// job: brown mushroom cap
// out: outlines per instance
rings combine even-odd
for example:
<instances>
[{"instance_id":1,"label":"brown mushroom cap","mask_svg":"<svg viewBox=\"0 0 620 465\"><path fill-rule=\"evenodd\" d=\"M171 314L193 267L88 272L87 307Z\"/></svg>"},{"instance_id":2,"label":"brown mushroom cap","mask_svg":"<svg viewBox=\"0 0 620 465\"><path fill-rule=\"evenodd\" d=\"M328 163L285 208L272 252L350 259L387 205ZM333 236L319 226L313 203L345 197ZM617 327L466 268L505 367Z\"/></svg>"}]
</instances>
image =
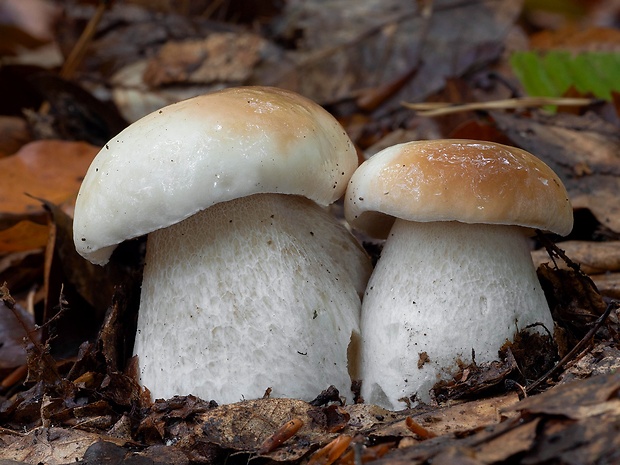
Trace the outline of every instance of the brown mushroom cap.
<instances>
[{"instance_id":1,"label":"brown mushroom cap","mask_svg":"<svg viewBox=\"0 0 620 465\"><path fill-rule=\"evenodd\" d=\"M542 161L524 150L495 143L469 140L433 140L409 142L386 148L361 165L350 180L345 199L345 215L351 225L376 237L386 237L396 217L415 222L455 221L474 223L515 225L567 235L573 227L572 207L566 189L557 175Z\"/></svg>"}]
</instances>

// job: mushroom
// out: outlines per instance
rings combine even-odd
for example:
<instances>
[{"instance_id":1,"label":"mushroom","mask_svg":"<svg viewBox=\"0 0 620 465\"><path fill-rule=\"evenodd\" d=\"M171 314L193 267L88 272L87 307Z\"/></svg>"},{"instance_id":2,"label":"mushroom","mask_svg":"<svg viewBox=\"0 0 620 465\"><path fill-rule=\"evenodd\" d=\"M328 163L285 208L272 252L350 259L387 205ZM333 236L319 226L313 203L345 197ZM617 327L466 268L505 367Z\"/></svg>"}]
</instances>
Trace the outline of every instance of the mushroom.
<instances>
[{"instance_id":1,"label":"mushroom","mask_svg":"<svg viewBox=\"0 0 620 465\"><path fill-rule=\"evenodd\" d=\"M356 150L340 124L319 105L293 92L265 87L237 87L190 99L163 108L135 122L107 143L91 164L80 189L75 207L74 240L77 251L93 263L104 265L119 243L148 233L147 247L134 352L138 357L140 381L156 398L190 394L224 403L262 396L269 387L273 396L284 396L310 400L331 383L346 394L356 373L361 297L371 270L368 256L349 232L323 207L340 198L357 164Z\"/></svg>"},{"instance_id":2,"label":"mushroom","mask_svg":"<svg viewBox=\"0 0 620 465\"><path fill-rule=\"evenodd\" d=\"M536 229L567 235L572 229L573 215L567 192L557 175L543 162L524 150L488 142L458 140L412 141L386 148L363 163L351 178L345 198L345 216L352 226L380 238L388 237L368 285L362 307L362 351L361 358L362 396L367 401L393 410L410 398L430 402L429 390L441 379L450 379L460 364L489 362L498 359L498 350L518 332L534 325L531 330L546 334L553 331L553 322L548 305L537 278L529 250L528 236Z\"/></svg>"}]
</instances>

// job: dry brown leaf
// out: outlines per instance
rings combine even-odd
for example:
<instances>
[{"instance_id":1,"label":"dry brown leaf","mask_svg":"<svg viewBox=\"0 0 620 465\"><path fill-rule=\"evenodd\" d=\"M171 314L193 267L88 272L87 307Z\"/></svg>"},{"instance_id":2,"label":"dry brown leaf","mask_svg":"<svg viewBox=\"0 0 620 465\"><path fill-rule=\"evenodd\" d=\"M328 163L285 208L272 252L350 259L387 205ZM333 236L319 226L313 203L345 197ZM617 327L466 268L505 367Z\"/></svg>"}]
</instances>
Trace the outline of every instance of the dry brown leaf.
<instances>
[{"instance_id":1,"label":"dry brown leaf","mask_svg":"<svg viewBox=\"0 0 620 465\"><path fill-rule=\"evenodd\" d=\"M620 232L620 204L617 200L620 195L620 134L616 126L606 122L593 114L578 116L563 114L550 115L538 112L528 116L496 112L491 113L498 126L516 145L527 150L543 160L557 173L566 186L574 208L588 208L599 222L616 232Z\"/></svg>"},{"instance_id":2,"label":"dry brown leaf","mask_svg":"<svg viewBox=\"0 0 620 465\"><path fill-rule=\"evenodd\" d=\"M197 431L203 438L225 449L231 449L236 451L255 452L259 450L265 441L271 437L280 427L293 419L298 419L304 424L294 436L289 439L280 447L265 455L276 461L284 461L297 460L310 451L313 445L326 444L334 438L336 434L327 432L322 408L314 407L305 401L290 399L258 399L220 406L198 415L196 420L199 425Z\"/></svg>"},{"instance_id":3,"label":"dry brown leaf","mask_svg":"<svg viewBox=\"0 0 620 465\"><path fill-rule=\"evenodd\" d=\"M22 365L26 363L26 352L24 338L26 335L26 330L34 330L34 317L17 305L14 310L26 327L25 329L13 312L0 300L0 369L13 368Z\"/></svg>"},{"instance_id":4,"label":"dry brown leaf","mask_svg":"<svg viewBox=\"0 0 620 465\"><path fill-rule=\"evenodd\" d=\"M619 401L616 397L620 384L620 373L575 382L553 388L542 394L522 400L502 409L512 417L504 421L474 430L469 434L443 435L394 450L386 455L382 463L399 464L424 464L459 465L521 463L530 465L554 463L578 464L585 463L617 463L620 437L617 433L620 422Z\"/></svg>"},{"instance_id":5,"label":"dry brown leaf","mask_svg":"<svg viewBox=\"0 0 620 465\"><path fill-rule=\"evenodd\" d=\"M144 82L150 87L174 84L209 84L215 82L242 83L250 76L255 65L260 61L262 50L266 46L266 41L258 35L247 33L211 33L208 38L165 43L155 56L149 60L144 75Z\"/></svg>"},{"instance_id":6,"label":"dry brown leaf","mask_svg":"<svg viewBox=\"0 0 620 465\"><path fill-rule=\"evenodd\" d=\"M587 274L598 274L610 271L620 271L620 241L608 241L604 242L584 241L566 241L557 244L572 261L580 265L582 271ZM548 263L553 266L553 262L546 250L542 249L531 252L536 269L541 263ZM566 264L561 260L556 260L557 265L561 268L567 269Z\"/></svg>"},{"instance_id":7,"label":"dry brown leaf","mask_svg":"<svg viewBox=\"0 0 620 465\"><path fill-rule=\"evenodd\" d=\"M620 51L620 31L612 28L593 27L585 29L580 29L574 24L570 24L556 30L545 30L535 34L530 37L530 45L532 49L543 50L543 51L559 49L575 52L594 51Z\"/></svg>"},{"instance_id":8,"label":"dry brown leaf","mask_svg":"<svg viewBox=\"0 0 620 465\"><path fill-rule=\"evenodd\" d=\"M516 454L530 450L536 443L539 420L534 420L523 424L522 426L509 430L504 434L498 437L492 437L487 441L480 443L476 448L476 457L480 463L494 463L504 461Z\"/></svg>"},{"instance_id":9,"label":"dry brown leaf","mask_svg":"<svg viewBox=\"0 0 620 465\"><path fill-rule=\"evenodd\" d=\"M589 378L595 376L606 375L620 371L620 350L613 341L605 341L598 344L568 367L559 380L559 384L565 384L576 380ZM615 316L615 321L618 321L618 314L609 316L612 318Z\"/></svg>"},{"instance_id":10,"label":"dry brown leaf","mask_svg":"<svg viewBox=\"0 0 620 465\"><path fill-rule=\"evenodd\" d=\"M0 12L3 18L3 23L7 22L35 37L43 41L48 41L52 40L54 36L53 27L59 13L59 8L52 2L48 0L4 0L0 5Z\"/></svg>"},{"instance_id":11,"label":"dry brown leaf","mask_svg":"<svg viewBox=\"0 0 620 465\"><path fill-rule=\"evenodd\" d=\"M286 2L282 15L273 19L264 38L254 36L254 41L248 44L249 33L238 28L222 33L209 24L172 15L156 19L149 11L132 9L117 3L107 12L102 28L106 28L94 42L92 64L111 71L113 99L125 117L131 121L164 105L232 84L271 85L294 90L322 104L354 98L370 89L379 89L394 81L400 82L377 111L399 110L401 100L418 101L442 88L447 78L459 76L473 67L499 57L503 39L519 14L522 1L504 2L485 0L477 2L386 0L355 1L341 0L330 2L298 0ZM153 57L147 71L146 57Z\"/></svg>"},{"instance_id":12,"label":"dry brown leaf","mask_svg":"<svg viewBox=\"0 0 620 465\"><path fill-rule=\"evenodd\" d=\"M595 275L591 275L590 278L592 279L600 293L604 296L611 299L620 299L620 273L616 272L617 273L608 273Z\"/></svg>"},{"instance_id":13,"label":"dry brown leaf","mask_svg":"<svg viewBox=\"0 0 620 465\"><path fill-rule=\"evenodd\" d=\"M43 251L39 249L20 252L16 252L5 255L0 258L0 283L6 282L9 289L15 294L14 297L20 305L27 306L27 295L20 294L25 290L31 290L34 283L39 282L43 268Z\"/></svg>"},{"instance_id":14,"label":"dry brown leaf","mask_svg":"<svg viewBox=\"0 0 620 465\"><path fill-rule=\"evenodd\" d=\"M41 463L48 465L57 465L75 462L81 459L87 449L101 438L100 434L70 429L54 428L37 428L23 435L0 434L0 443L4 443L0 450L0 459L9 460L34 464Z\"/></svg>"},{"instance_id":15,"label":"dry brown leaf","mask_svg":"<svg viewBox=\"0 0 620 465\"><path fill-rule=\"evenodd\" d=\"M7 229L15 225L17 229L5 231L1 239L4 246L3 251L12 250L24 250L24 240L28 247L34 248L44 246L47 240L47 234L43 237L42 230L35 225L27 223L17 224L24 220L30 219L40 223L47 217L40 198L56 204L66 203L68 208L72 210L73 198L77 192L88 167L99 149L94 146L81 142L71 142L50 140L32 142L24 146L14 155L0 159L0 229ZM31 233L32 237L26 238L22 235Z\"/></svg>"},{"instance_id":16,"label":"dry brown leaf","mask_svg":"<svg viewBox=\"0 0 620 465\"><path fill-rule=\"evenodd\" d=\"M48 226L29 221L21 221L11 227L0 231L0 255L10 252L18 252L36 249L45 245L49 236Z\"/></svg>"},{"instance_id":17,"label":"dry brown leaf","mask_svg":"<svg viewBox=\"0 0 620 465\"><path fill-rule=\"evenodd\" d=\"M257 69L255 80L261 83L289 88L297 91L321 103L326 103L352 97L361 90L380 87L399 76L403 76L415 70L415 75L391 98L381 108L381 112L399 108L401 101L418 101L443 87L447 78L459 76L471 67L499 56L504 38L521 11L521 1L503 2L490 1L460 2L449 0L438 0L431 2L413 2L406 0L373 0L369 1L341 0L329 2L298 0L286 2L285 12L277 23L278 35L281 40L294 40L297 47L275 63L267 61Z\"/></svg>"},{"instance_id":18,"label":"dry brown leaf","mask_svg":"<svg viewBox=\"0 0 620 465\"><path fill-rule=\"evenodd\" d=\"M0 116L0 158L13 154L19 150L23 145L30 141L30 136L26 121L22 118L10 116Z\"/></svg>"},{"instance_id":19,"label":"dry brown leaf","mask_svg":"<svg viewBox=\"0 0 620 465\"><path fill-rule=\"evenodd\" d=\"M326 444L334 438L334 434L329 432L323 420L325 410L299 400L287 399L260 399L217 407L197 415L195 431L202 439L226 449L248 452L256 452L266 439L270 438L281 426L292 419L299 419L304 424L293 437L289 439L279 448L267 455L276 461L296 460L310 451ZM359 433L377 440L399 437L416 437L406 425L407 416L434 435L454 435L474 430L487 425L500 422L503 418L500 414L500 410L519 401L517 393L509 393L504 395L416 413L411 411L395 412L385 410L373 405L357 404L343 407L350 417L347 425L341 432L352 437Z\"/></svg>"},{"instance_id":20,"label":"dry brown leaf","mask_svg":"<svg viewBox=\"0 0 620 465\"><path fill-rule=\"evenodd\" d=\"M539 395L527 398L518 403L504 409L505 412L526 412L530 414L536 414L557 415L576 420L598 415L605 412L614 412L620 416L620 399L617 398L617 394L620 389L620 373L613 373L606 376L596 376L588 379L560 385Z\"/></svg>"},{"instance_id":21,"label":"dry brown leaf","mask_svg":"<svg viewBox=\"0 0 620 465\"><path fill-rule=\"evenodd\" d=\"M620 427L620 416L616 413L599 415L577 422L552 420L548 421L540 431L540 437L537 442L537 447L530 451L528 460L523 463L527 465L539 464L543 465L552 463L561 464L615 464L620 463L620 436L617 431Z\"/></svg>"},{"instance_id":22,"label":"dry brown leaf","mask_svg":"<svg viewBox=\"0 0 620 465\"><path fill-rule=\"evenodd\" d=\"M21 435L0 434L0 443L4 443L5 447L0 449L0 461L5 460L36 464L56 465L74 463L83 459L87 459L91 448L98 443L113 445L119 448L128 442L123 439L77 429L53 427L40 427ZM104 462L99 461L87 462L92 464ZM132 452L127 451L126 455L133 455Z\"/></svg>"},{"instance_id":23,"label":"dry brown leaf","mask_svg":"<svg viewBox=\"0 0 620 465\"><path fill-rule=\"evenodd\" d=\"M472 431L484 426L498 423L504 419L502 410L517 403L519 399L518 394L513 391L500 396L460 403L446 407L432 409L426 412L409 414L413 420L424 428L438 436L461 434ZM411 432L406 425L406 419L399 413L397 419L383 425L375 420L376 425L370 434L373 437L393 437L410 436ZM369 413L373 406L365 405L351 406L348 409L364 410L367 417L374 418Z\"/></svg>"}]
</instances>

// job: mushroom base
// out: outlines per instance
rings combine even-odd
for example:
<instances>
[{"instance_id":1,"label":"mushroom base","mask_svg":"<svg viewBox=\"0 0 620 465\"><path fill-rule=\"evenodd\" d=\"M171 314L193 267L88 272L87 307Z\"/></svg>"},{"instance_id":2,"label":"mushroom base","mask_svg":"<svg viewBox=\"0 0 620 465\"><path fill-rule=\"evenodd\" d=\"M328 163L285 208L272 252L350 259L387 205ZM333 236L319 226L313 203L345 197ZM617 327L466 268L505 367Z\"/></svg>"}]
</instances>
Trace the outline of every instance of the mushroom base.
<instances>
[{"instance_id":1,"label":"mushroom base","mask_svg":"<svg viewBox=\"0 0 620 465\"><path fill-rule=\"evenodd\" d=\"M457 371L459 363L471 364L474 351L476 364L498 360L498 350L518 332L535 323L544 325L531 329L546 334L545 328L553 333L553 321L544 295L537 278L523 229L514 226L468 224L453 222L417 223L396 220L369 283L362 310L362 394L366 401L391 409L404 408L403 398L430 401L429 391L439 380L448 379Z\"/></svg>"},{"instance_id":2,"label":"mushroom base","mask_svg":"<svg viewBox=\"0 0 620 465\"><path fill-rule=\"evenodd\" d=\"M355 376L357 354L347 352L350 346L358 346L360 299L370 272L369 259L357 242L335 219L316 204L302 197L274 194L259 194L215 205L177 224L149 235L137 333L134 352L138 355L141 382L157 399L190 394L224 403L262 397L269 387L273 397L290 397L311 400L330 385L336 386L344 396L350 395L350 370Z\"/></svg>"}]
</instances>

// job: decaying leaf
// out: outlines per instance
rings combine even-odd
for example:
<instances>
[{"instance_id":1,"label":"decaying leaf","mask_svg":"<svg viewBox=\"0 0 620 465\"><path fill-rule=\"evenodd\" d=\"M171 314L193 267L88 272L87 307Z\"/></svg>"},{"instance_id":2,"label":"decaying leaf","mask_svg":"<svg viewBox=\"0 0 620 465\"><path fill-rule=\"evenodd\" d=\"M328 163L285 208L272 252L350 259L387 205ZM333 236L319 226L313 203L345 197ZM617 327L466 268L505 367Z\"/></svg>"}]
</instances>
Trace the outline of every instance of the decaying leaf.
<instances>
[{"instance_id":1,"label":"decaying leaf","mask_svg":"<svg viewBox=\"0 0 620 465\"><path fill-rule=\"evenodd\" d=\"M527 390L507 391L506 380L526 383L538 375L527 369L544 364L555 351L538 346L530 358L514 345L507 350L505 360L486 367L468 366L438 395L442 405L422 405L396 413L366 404L345 405L336 393L327 391L313 403L287 399L262 399L221 406L189 395L152 403L130 370L142 241L123 245L106 268L93 267L74 253L71 236L71 203L96 147L52 141L30 144L15 156L8 153L28 138L21 118L16 136L0 149L0 253L46 247L46 265L43 271L43 253L5 255L0 263L0 284L4 275L23 292L44 274L48 308L63 307L63 314L44 327L52 335L51 348L73 337L82 342L78 353L66 363L53 359L46 344L35 341L30 347L30 377L27 386L2 385L0 394L0 460L89 465L104 463L192 464L288 462L314 465L376 463L491 464L620 463L619 353L617 344L620 315L616 310L564 373L556 373L545 386L562 385L521 401ZM148 1L110 2L82 68L81 78L102 97L126 98L131 120L165 104L232 84L275 84L297 90L333 109L347 108L376 129L377 137L402 126L405 140L458 134L453 124L438 124L419 132L419 119L393 117L402 100L417 101L442 88L448 78L471 88L461 92L450 90L434 98L453 101L483 96L464 73L474 68L489 75L485 62L520 46L504 40L520 14L522 1L394 0L289 0L281 13L252 27L227 24L198 13L215 3L221 11L244 2L184 2L176 8L158 1L159 12ZM494 132L460 132L480 139L507 138L544 159L565 180L578 211L590 210L603 225L620 234L618 135L617 126L596 116L547 115L535 112L494 114ZM569 334L562 339L566 351L589 329L605 309L605 300L581 274L558 261L559 271L548 258L539 272L559 327ZM123 125L107 124L96 103L69 83L49 75L33 83L55 108L55 134L86 136L96 144ZM620 296L620 261L616 243L593 243L566 244L567 254L577 261L601 290L606 282L605 298ZM95 7L91 2L68 2L57 39L67 53ZM78 315L89 316L93 306L102 324L98 336L83 342ZM9 114L19 114L25 106L23 97ZM192 14L161 14L166 8L179 12L187 8ZM616 38L617 32L596 36ZM533 346L526 338L521 346Z\"/></svg>"},{"instance_id":2,"label":"decaying leaf","mask_svg":"<svg viewBox=\"0 0 620 465\"><path fill-rule=\"evenodd\" d=\"M607 306L591 280L587 277L572 270L554 269L544 263L538 269L538 275L550 305L555 321L572 332L578 340L589 330L591 325L599 316L603 314Z\"/></svg>"},{"instance_id":3,"label":"decaying leaf","mask_svg":"<svg viewBox=\"0 0 620 465\"><path fill-rule=\"evenodd\" d=\"M524 115L493 112L493 117L501 130L516 144L534 154L550 166L561 178L567 189L574 208L588 208L595 216L599 222L616 232L620 232L620 205L617 201L620 191L620 134L616 126L605 121L593 114L589 114L580 117L567 114L551 115L536 113L529 117Z\"/></svg>"},{"instance_id":4,"label":"decaying leaf","mask_svg":"<svg viewBox=\"0 0 620 465\"><path fill-rule=\"evenodd\" d=\"M266 83L293 89L319 102L324 103L350 98L363 89L379 87L398 76L409 74L412 78L390 99L382 105L382 111L389 111L399 107L401 101L416 101L440 89L445 83L446 78L458 76L476 64L495 58L501 51L498 46L519 14L521 2L497 2L493 1L463 2L444 0L429 2L412 2L400 0L376 0L360 2L352 0L341 0L329 3L302 0L287 2L284 14L278 21L278 34L282 40L298 37L296 50L286 54L289 64L288 69L276 68L277 74L269 76L261 69L257 70L257 77L264 76Z\"/></svg>"},{"instance_id":5,"label":"decaying leaf","mask_svg":"<svg viewBox=\"0 0 620 465\"><path fill-rule=\"evenodd\" d=\"M617 395L620 391L620 373L612 373L605 376L596 376L586 380L565 384L554 388L539 395L525 399L517 404L506 408L505 411L518 411L533 414L557 415L572 419L577 420L599 415L605 412L614 412L620 416L620 399Z\"/></svg>"},{"instance_id":6,"label":"decaying leaf","mask_svg":"<svg viewBox=\"0 0 620 465\"><path fill-rule=\"evenodd\" d=\"M2 369L13 368L25 364L26 360L26 354L25 343L26 331L34 331L34 317L22 308L16 305L13 310L9 309L0 299L0 373L2 373ZM13 312L19 313L19 321L16 317ZM25 328L22 324L26 325Z\"/></svg>"},{"instance_id":7,"label":"decaying leaf","mask_svg":"<svg viewBox=\"0 0 620 465\"><path fill-rule=\"evenodd\" d=\"M0 158L16 153L23 145L30 141L30 134L29 134L26 121L22 118L17 117L3 116L0 115Z\"/></svg>"},{"instance_id":8,"label":"decaying leaf","mask_svg":"<svg viewBox=\"0 0 620 465\"><path fill-rule=\"evenodd\" d=\"M230 33L212 33L204 39L197 39L178 42L169 42L163 45L155 57L149 60L143 76L144 82L150 87L183 83L210 84L214 82L243 83L250 77L254 67L261 59L262 49L266 46L266 41L258 35L247 33Z\"/></svg>"},{"instance_id":9,"label":"decaying leaf","mask_svg":"<svg viewBox=\"0 0 620 465\"><path fill-rule=\"evenodd\" d=\"M595 284L602 296L612 299L620 299L620 273L616 272L616 273L611 272L603 274L593 275L592 274L591 278Z\"/></svg>"},{"instance_id":10,"label":"decaying leaf","mask_svg":"<svg viewBox=\"0 0 620 465\"><path fill-rule=\"evenodd\" d=\"M485 364L477 365L475 362L469 365L459 367L459 371L451 381L442 381L433 387L434 394L437 399L444 402L449 399L455 399L471 397L483 391L491 389L499 384L503 384L504 380L514 371L518 368L511 350L509 349L502 354L503 360L493 362Z\"/></svg>"},{"instance_id":11,"label":"decaying leaf","mask_svg":"<svg viewBox=\"0 0 620 465\"><path fill-rule=\"evenodd\" d=\"M57 204L67 203L71 210L72 198L77 193L83 177L99 148L80 142L52 141L37 141L25 145L17 154L0 159L0 225L6 229L26 219L31 219L38 223L45 223L46 213L38 198L44 199ZM16 237L2 237L5 244L21 243L26 225L13 231ZM47 241L47 234L43 243L36 244L33 240L29 240L29 246L35 248L43 246ZM24 250L22 246L16 250ZM34 237L42 237L35 234Z\"/></svg>"},{"instance_id":12,"label":"decaying leaf","mask_svg":"<svg viewBox=\"0 0 620 465\"><path fill-rule=\"evenodd\" d=\"M580 379L586 379L591 377L611 374L620 370L620 349L616 347L612 341L604 341L597 344L589 350L563 372L557 384L563 384Z\"/></svg>"},{"instance_id":13,"label":"decaying leaf","mask_svg":"<svg viewBox=\"0 0 620 465\"><path fill-rule=\"evenodd\" d=\"M0 435L0 440L3 444L0 453L0 458L6 460L12 460L29 463L45 463L51 465L64 464L80 460L89 446L99 440L99 434L62 428L44 428L33 430L23 435Z\"/></svg>"},{"instance_id":14,"label":"decaying leaf","mask_svg":"<svg viewBox=\"0 0 620 465\"><path fill-rule=\"evenodd\" d=\"M303 424L297 431L294 436L290 438L279 448L264 454L277 461L286 461L299 459L309 451L314 444L326 444L334 438L334 433L327 432L325 421L325 416L320 407L313 407L309 403L298 400L288 399L260 399L217 407L196 417L204 438L225 449L249 452L258 452L265 441L272 437L281 426L292 420L296 419Z\"/></svg>"},{"instance_id":15,"label":"decaying leaf","mask_svg":"<svg viewBox=\"0 0 620 465\"><path fill-rule=\"evenodd\" d=\"M574 262L578 264L583 272L589 275L615 271L620 271L620 241L607 241L603 242L585 241L565 241L558 244L558 247ZM536 267L543 263L554 264L550 256L543 248L532 252L533 261ZM566 264L561 260L556 260L556 264L560 267L566 269Z\"/></svg>"},{"instance_id":16,"label":"decaying leaf","mask_svg":"<svg viewBox=\"0 0 620 465\"><path fill-rule=\"evenodd\" d=\"M49 229L47 225L32 221L24 220L17 223L6 229L0 229L0 254L11 252L20 252L32 250L40 248L47 242L49 234Z\"/></svg>"},{"instance_id":17,"label":"decaying leaf","mask_svg":"<svg viewBox=\"0 0 620 465\"><path fill-rule=\"evenodd\" d=\"M50 73L41 72L28 76L28 81L33 87L49 104L51 109L49 113L31 111L27 112L33 132L38 135L40 139L57 139L83 141L99 147L103 145L112 137L126 127L127 123L114 106L97 98L86 89L75 83Z\"/></svg>"},{"instance_id":18,"label":"decaying leaf","mask_svg":"<svg viewBox=\"0 0 620 465\"><path fill-rule=\"evenodd\" d=\"M595 463L599 461L617 457L617 450L620 440L616 428L620 421L619 402L617 398L620 379L618 374L599 376L590 380L573 382L562 387L553 388L543 394L526 399L501 409L510 417L503 421L478 430L470 429L468 434L445 435L436 437L408 447L403 447L389 452L380 463L401 464L493 464L508 463L512 457L515 463L522 463L531 465L549 463Z\"/></svg>"}]
</instances>

